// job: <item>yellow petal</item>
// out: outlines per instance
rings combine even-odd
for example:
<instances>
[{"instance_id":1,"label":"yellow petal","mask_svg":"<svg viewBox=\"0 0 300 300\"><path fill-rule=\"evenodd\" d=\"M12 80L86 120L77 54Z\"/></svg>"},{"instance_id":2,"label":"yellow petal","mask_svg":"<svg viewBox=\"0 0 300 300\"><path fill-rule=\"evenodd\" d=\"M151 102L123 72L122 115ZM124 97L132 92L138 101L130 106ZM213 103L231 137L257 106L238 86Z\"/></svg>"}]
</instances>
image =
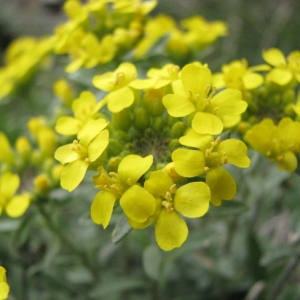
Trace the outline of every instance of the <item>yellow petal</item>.
<instances>
[{"instance_id":1,"label":"yellow petal","mask_svg":"<svg viewBox=\"0 0 300 300\"><path fill-rule=\"evenodd\" d=\"M222 167L220 166L216 166L218 167L211 168L207 173L206 178L206 182L209 187L211 191L211 203L216 206L220 206L222 202L222 200L230 200L235 196L236 192L236 184L229 172Z\"/></svg>"},{"instance_id":2,"label":"yellow petal","mask_svg":"<svg viewBox=\"0 0 300 300\"><path fill-rule=\"evenodd\" d=\"M141 176L147 172L151 166L153 162L153 156L151 155L146 156L148 157L142 157L138 155L127 155L121 162L118 168L118 174L121 179L125 182L128 183L128 178L131 184L135 184Z\"/></svg>"},{"instance_id":3,"label":"yellow petal","mask_svg":"<svg viewBox=\"0 0 300 300\"><path fill-rule=\"evenodd\" d=\"M225 152L226 154L225 155L229 163L241 168L246 168L250 166L250 160L248 156L247 155L247 147L242 141L235 139L229 139L219 143L221 144L217 147L217 151L221 153Z\"/></svg>"},{"instance_id":4,"label":"yellow petal","mask_svg":"<svg viewBox=\"0 0 300 300\"><path fill-rule=\"evenodd\" d=\"M238 124L241 120L241 115L224 115L220 117L223 123L224 129L230 128Z\"/></svg>"},{"instance_id":5,"label":"yellow petal","mask_svg":"<svg viewBox=\"0 0 300 300\"><path fill-rule=\"evenodd\" d=\"M77 134L80 129L82 122L79 120L72 117L64 116L65 117L60 117L57 121L55 128L56 131L61 134L66 135L72 135Z\"/></svg>"},{"instance_id":6,"label":"yellow petal","mask_svg":"<svg viewBox=\"0 0 300 300\"><path fill-rule=\"evenodd\" d=\"M263 76L259 74L255 73L248 73L244 75L242 79L243 81L244 86L247 90L251 90L256 88L262 85L264 80Z\"/></svg>"},{"instance_id":7,"label":"yellow petal","mask_svg":"<svg viewBox=\"0 0 300 300\"><path fill-rule=\"evenodd\" d=\"M6 280L6 271L4 267L0 266L0 282L5 282Z\"/></svg>"},{"instance_id":8,"label":"yellow petal","mask_svg":"<svg viewBox=\"0 0 300 300\"><path fill-rule=\"evenodd\" d=\"M110 221L115 201L117 197L115 194L107 191L102 190L96 195L91 206L91 217L93 221L97 224L102 224L104 229L107 227Z\"/></svg>"},{"instance_id":9,"label":"yellow petal","mask_svg":"<svg viewBox=\"0 0 300 300\"><path fill-rule=\"evenodd\" d=\"M153 223L158 217L163 207L162 205L162 201L160 197L156 197L158 198L155 198L156 204L156 210L154 214L155 215L150 216L145 222L139 223L141 222L136 222L128 218L128 222L131 227L135 229L143 229L147 227Z\"/></svg>"},{"instance_id":10,"label":"yellow petal","mask_svg":"<svg viewBox=\"0 0 300 300\"><path fill-rule=\"evenodd\" d=\"M176 149L172 154L172 160L174 161L175 165L175 171L180 175L184 177L193 177L204 173L205 161L204 156L202 152L197 150L181 149Z\"/></svg>"},{"instance_id":11,"label":"yellow petal","mask_svg":"<svg viewBox=\"0 0 300 300\"><path fill-rule=\"evenodd\" d=\"M286 151L283 155L283 159L278 161L277 162L277 166L279 170L285 170L290 173L292 173L296 170L298 163L296 155L292 152L290 151Z\"/></svg>"},{"instance_id":12,"label":"yellow petal","mask_svg":"<svg viewBox=\"0 0 300 300\"><path fill-rule=\"evenodd\" d=\"M67 190L70 192L74 190L80 183L83 179L87 170L89 163L79 159L79 160L72 162L65 166L64 167L61 173L61 184L62 188Z\"/></svg>"},{"instance_id":13,"label":"yellow petal","mask_svg":"<svg viewBox=\"0 0 300 300\"><path fill-rule=\"evenodd\" d=\"M120 200L120 205L124 211L128 218L135 222L144 223L150 216L154 215L156 208L156 202L154 197L147 191L141 187L137 185L132 185L129 189L125 191Z\"/></svg>"},{"instance_id":14,"label":"yellow petal","mask_svg":"<svg viewBox=\"0 0 300 300\"><path fill-rule=\"evenodd\" d=\"M278 50L280 49L273 48L266 50L263 51L262 56L265 61L271 65L275 67L285 66L286 65L286 61L282 51Z\"/></svg>"},{"instance_id":15,"label":"yellow petal","mask_svg":"<svg viewBox=\"0 0 300 300\"><path fill-rule=\"evenodd\" d=\"M212 135L204 134L200 134L195 131L191 128L190 128L184 136L179 139L180 144L187 146L192 147L198 148L203 150L209 148L211 144L212 141L214 140Z\"/></svg>"},{"instance_id":16,"label":"yellow petal","mask_svg":"<svg viewBox=\"0 0 300 300\"><path fill-rule=\"evenodd\" d=\"M195 107L193 103L186 97L182 95L172 94L167 94L169 95L164 96L162 101L164 106L165 106L168 111L169 115L170 115L174 117L180 117L188 115L191 113L195 111Z\"/></svg>"},{"instance_id":17,"label":"yellow petal","mask_svg":"<svg viewBox=\"0 0 300 300\"><path fill-rule=\"evenodd\" d=\"M175 195L174 204L175 210L181 213L183 216L191 218L201 217L208 211L210 199L211 196L209 187L203 182L193 182L184 185L177 190Z\"/></svg>"},{"instance_id":18,"label":"yellow petal","mask_svg":"<svg viewBox=\"0 0 300 300\"><path fill-rule=\"evenodd\" d=\"M286 69L273 69L269 74L272 81L277 84L282 86L286 85L292 80L293 76L291 72L292 71L290 71Z\"/></svg>"},{"instance_id":19,"label":"yellow petal","mask_svg":"<svg viewBox=\"0 0 300 300\"><path fill-rule=\"evenodd\" d=\"M197 95L198 94L200 98L203 98L205 95L207 86L210 86L212 82L212 78L211 71L206 67L201 66L194 64L187 64L182 70L181 76L183 85L186 90L187 91L191 91L193 96Z\"/></svg>"},{"instance_id":20,"label":"yellow petal","mask_svg":"<svg viewBox=\"0 0 300 300\"><path fill-rule=\"evenodd\" d=\"M108 108L111 112L115 113L119 112L125 108L126 108L132 105L134 101L134 94L132 90L128 87L127 86L110 93L107 97L108 103Z\"/></svg>"},{"instance_id":21,"label":"yellow petal","mask_svg":"<svg viewBox=\"0 0 300 300\"><path fill-rule=\"evenodd\" d=\"M155 224L155 235L158 246L165 251L168 251L181 246L184 242L188 235L188 228L183 218L181 217L174 211L170 213L165 209L162 209L157 220Z\"/></svg>"},{"instance_id":22,"label":"yellow petal","mask_svg":"<svg viewBox=\"0 0 300 300\"><path fill-rule=\"evenodd\" d=\"M24 214L28 207L30 203L30 195L26 193L25 194L19 195L16 196L11 199L6 206L6 211L9 216L15 218L20 216Z\"/></svg>"},{"instance_id":23,"label":"yellow petal","mask_svg":"<svg viewBox=\"0 0 300 300\"><path fill-rule=\"evenodd\" d=\"M149 179L145 181L144 186L146 190L156 197L161 196L165 196L166 193L174 183L172 179L170 177L165 171L160 170L158 171L151 172Z\"/></svg>"},{"instance_id":24,"label":"yellow petal","mask_svg":"<svg viewBox=\"0 0 300 300\"><path fill-rule=\"evenodd\" d=\"M192 127L197 133L204 134L216 135L221 133L223 129L223 124L221 120L217 117L209 113L201 112L197 112L194 117L192 121Z\"/></svg>"},{"instance_id":25,"label":"yellow petal","mask_svg":"<svg viewBox=\"0 0 300 300\"><path fill-rule=\"evenodd\" d=\"M4 173L0 179L0 192L4 197L8 199L12 197L16 192L18 189L20 185L20 179L18 174L13 174L9 172L5 173Z\"/></svg>"},{"instance_id":26,"label":"yellow petal","mask_svg":"<svg viewBox=\"0 0 300 300\"><path fill-rule=\"evenodd\" d=\"M0 132L0 146L1 144L0 151L0 161L5 162L9 164L13 164L15 159L10 143L6 135L2 132Z\"/></svg>"},{"instance_id":27,"label":"yellow petal","mask_svg":"<svg viewBox=\"0 0 300 300\"><path fill-rule=\"evenodd\" d=\"M64 164L72 162L77 160L80 159L81 156L75 151L71 150L71 147L74 146L73 143L59 147L54 154L55 159L59 161L60 163Z\"/></svg>"},{"instance_id":28,"label":"yellow petal","mask_svg":"<svg viewBox=\"0 0 300 300\"><path fill-rule=\"evenodd\" d=\"M88 151L90 162L93 162L100 157L103 152L106 148L109 142L109 133L107 129L106 129L102 131L92 140L88 147Z\"/></svg>"},{"instance_id":29,"label":"yellow petal","mask_svg":"<svg viewBox=\"0 0 300 300\"><path fill-rule=\"evenodd\" d=\"M97 134L105 128L108 124L108 122L103 118L102 118L94 120L94 119L89 120L80 131L78 134L78 138L82 143L84 146L88 146L88 145Z\"/></svg>"},{"instance_id":30,"label":"yellow petal","mask_svg":"<svg viewBox=\"0 0 300 300\"><path fill-rule=\"evenodd\" d=\"M243 113L246 109L248 105L247 106L247 102L242 100L241 92L239 90L233 89L227 89L222 91L215 96L213 98L211 102L207 107L207 110L213 114L216 109L216 114L221 115L234 115Z\"/></svg>"},{"instance_id":31,"label":"yellow petal","mask_svg":"<svg viewBox=\"0 0 300 300\"><path fill-rule=\"evenodd\" d=\"M8 295L10 289L7 283L5 282L0 282L0 299L5 299L9 296Z\"/></svg>"}]
</instances>

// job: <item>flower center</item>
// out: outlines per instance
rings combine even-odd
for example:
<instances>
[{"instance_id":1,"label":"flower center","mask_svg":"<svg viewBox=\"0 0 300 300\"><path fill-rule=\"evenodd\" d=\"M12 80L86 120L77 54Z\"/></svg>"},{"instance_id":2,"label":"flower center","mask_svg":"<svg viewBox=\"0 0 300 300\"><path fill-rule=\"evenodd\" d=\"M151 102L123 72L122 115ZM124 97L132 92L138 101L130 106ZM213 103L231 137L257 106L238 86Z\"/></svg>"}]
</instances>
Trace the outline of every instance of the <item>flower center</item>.
<instances>
[{"instance_id":1,"label":"flower center","mask_svg":"<svg viewBox=\"0 0 300 300\"><path fill-rule=\"evenodd\" d=\"M74 140L72 146L69 148L73 151L79 154L81 158L82 158L87 162L89 162L88 153L88 151L86 147L82 146L78 140Z\"/></svg>"}]
</instances>

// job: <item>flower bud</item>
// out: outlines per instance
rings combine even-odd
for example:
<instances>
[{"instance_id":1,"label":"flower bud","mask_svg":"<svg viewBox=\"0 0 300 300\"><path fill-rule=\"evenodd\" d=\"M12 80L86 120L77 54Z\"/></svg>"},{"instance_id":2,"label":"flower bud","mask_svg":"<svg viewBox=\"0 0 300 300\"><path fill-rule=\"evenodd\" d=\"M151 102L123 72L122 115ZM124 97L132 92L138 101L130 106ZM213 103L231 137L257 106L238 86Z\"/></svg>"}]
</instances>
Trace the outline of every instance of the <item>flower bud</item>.
<instances>
[{"instance_id":1,"label":"flower bud","mask_svg":"<svg viewBox=\"0 0 300 300\"><path fill-rule=\"evenodd\" d=\"M145 93L144 100L144 105L150 115L155 116L160 116L164 113L165 109L165 108L162 103L162 99L163 95L161 91L159 90L151 89Z\"/></svg>"},{"instance_id":2,"label":"flower bud","mask_svg":"<svg viewBox=\"0 0 300 300\"><path fill-rule=\"evenodd\" d=\"M69 84L65 79L59 79L54 83L53 88L55 95L59 97L65 105L70 106L74 98L74 94L72 89Z\"/></svg>"},{"instance_id":3,"label":"flower bud","mask_svg":"<svg viewBox=\"0 0 300 300\"><path fill-rule=\"evenodd\" d=\"M149 116L147 112L144 108L140 107L141 108L137 108L134 112L134 127L139 130L143 130L147 128L149 126L150 122Z\"/></svg>"},{"instance_id":4,"label":"flower bud","mask_svg":"<svg viewBox=\"0 0 300 300\"><path fill-rule=\"evenodd\" d=\"M46 192L49 191L50 187L50 181L47 175L43 174L40 174L36 176L34 180L34 185L38 191L42 192Z\"/></svg>"},{"instance_id":5,"label":"flower bud","mask_svg":"<svg viewBox=\"0 0 300 300\"><path fill-rule=\"evenodd\" d=\"M109 141L109 145L107 147L107 152L109 157L111 156L115 156L119 155L122 150L124 147L118 140L114 139L110 139Z\"/></svg>"},{"instance_id":6,"label":"flower bud","mask_svg":"<svg viewBox=\"0 0 300 300\"><path fill-rule=\"evenodd\" d=\"M115 128L119 130L128 131L131 126L131 122L132 124L130 113L128 109L123 109L123 110L117 113L114 113L112 117L112 124Z\"/></svg>"},{"instance_id":7,"label":"flower bud","mask_svg":"<svg viewBox=\"0 0 300 300\"><path fill-rule=\"evenodd\" d=\"M157 117L155 118L152 126L155 131L157 132L161 132L163 129L165 125L164 118L159 116L160 117Z\"/></svg>"},{"instance_id":8,"label":"flower bud","mask_svg":"<svg viewBox=\"0 0 300 300\"><path fill-rule=\"evenodd\" d=\"M172 137L177 138L181 137L184 133L186 129L186 126L184 122L180 121L176 122L172 127L171 132Z\"/></svg>"},{"instance_id":9,"label":"flower bud","mask_svg":"<svg viewBox=\"0 0 300 300\"><path fill-rule=\"evenodd\" d=\"M17 138L15 145L16 149L16 150L18 154L22 160L22 161L26 162L30 159L31 151L31 145L29 141L26 137L22 136Z\"/></svg>"},{"instance_id":10,"label":"flower bud","mask_svg":"<svg viewBox=\"0 0 300 300\"><path fill-rule=\"evenodd\" d=\"M291 89L287 90L286 90L283 95L283 101L285 104L294 103L296 97L295 92L295 91Z\"/></svg>"}]
</instances>

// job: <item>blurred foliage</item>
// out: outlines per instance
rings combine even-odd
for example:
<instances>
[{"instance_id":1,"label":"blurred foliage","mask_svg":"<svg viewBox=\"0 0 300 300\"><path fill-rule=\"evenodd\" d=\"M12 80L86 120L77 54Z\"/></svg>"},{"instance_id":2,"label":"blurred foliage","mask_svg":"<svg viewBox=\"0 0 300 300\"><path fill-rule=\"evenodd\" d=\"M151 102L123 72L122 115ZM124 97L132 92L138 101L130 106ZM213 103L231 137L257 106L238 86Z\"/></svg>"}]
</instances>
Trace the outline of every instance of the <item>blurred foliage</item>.
<instances>
[{"instance_id":1,"label":"blurred foliage","mask_svg":"<svg viewBox=\"0 0 300 300\"><path fill-rule=\"evenodd\" d=\"M253 151L249 154L252 160L251 168L244 170L229 168L239 188L235 199L222 205L222 209L213 206L202 219L188 220L190 231L189 238L183 246L170 252L162 252L154 242L154 236L151 229L127 232L127 237L115 245L110 234L119 221L117 212L106 231L92 222L89 213L94 191L92 182L84 182L84 186L71 194L60 189L52 191L47 200L42 198L29 208L28 212L21 219L0 218L0 264L8 270L7 279L11 287L10 299L64 300L69 299L79 300L108 299L112 300L159 299L251 300L262 299L271 300L300 299L300 271L299 267L300 251L300 175L280 171L264 157ZM299 0L269 0L177 1L165 0L160 2L153 14L166 13L179 19L199 13L209 20L223 20L229 25L229 35L202 53L199 59L207 62L214 71L234 59L247 58L250 64L262 63L261 50L271 47L278 47L286 54L299 47L300 21L299 17L300 5ZM49 62L52 67L23 83L14 101L2 105L0 111L0 129L8 134L12 143L25 131L24 125L31 117L43 114L51 114L58 101L52 94L52 83L63 74L65 56ZM98 70L85 70L68 76L79 86L86 86L85 78L91 78ZM116 235L112 238L119 241Z\"/></svg>"}]
</instances>

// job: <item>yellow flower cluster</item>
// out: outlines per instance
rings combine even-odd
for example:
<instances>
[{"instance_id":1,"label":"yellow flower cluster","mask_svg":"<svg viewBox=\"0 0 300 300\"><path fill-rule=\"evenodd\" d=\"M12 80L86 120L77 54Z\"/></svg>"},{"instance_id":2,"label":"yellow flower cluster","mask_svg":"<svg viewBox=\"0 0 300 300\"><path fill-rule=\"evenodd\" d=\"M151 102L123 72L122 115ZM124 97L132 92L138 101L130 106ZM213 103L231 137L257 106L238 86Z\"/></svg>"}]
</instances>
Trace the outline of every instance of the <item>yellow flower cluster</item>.
<instances>
[{"instance_id":1,"label":"yellow flower cluster","mask_svg":"<svg viewBox=\"0 0 300 300\"><path fill-rule=\"evenodd\" d=\"M69 20L58 27L52 37L38 41L30 39L19 40L8 49L6 60L8 65L0 70L1 98L9 94L35 70L48 54L69 56L65 72L74 72L83 68L94 68L83 84L72 88L72 76L60 78L53 84L54 94L62 100L52 119L41 116L32 118L28 122L29 137L18 137L13 148L6 135L0 131L0 160L1 164L0 191L0 213L4 212L12 217L21 216L31 204L60 184L63 189L73 191L92 173L95 189L100 189L91 205L91 218L97 224L108 227L115 207L119 206L133 229L143 229L154 223L155 236L159 247L167 251L182 245L188 236L188 218L199 218L207 213L210 205L220 206L223 200L230 200L235 197L237 190L236 182L226 167L227 163L243 169L249 167L250 159L247 155L247 146L235 132L234 138L225 138L224 130L230 133L237 131L252 148L262 153L277 164L280 169L294 172L297 167L297 154L300 150L300 98L295 102L300 76L300 51L294 51L286 59L279 49L270 49L263 52L263 57L267 64L249 67L246 60L234 61L222 67L222 72L213 74L207 65L196 61L180 66L172 62L180 62L226 34L226 26L221 22L208 22L198 16L183 20L179 25L168 16L146 17L156 4L156 0L89 0L83 4L78 0L66 0L64 8ZM142 67L139 63L147 65L147 58L155 54L156 48L173 63Z\"/></svg>"},{"instance_id":2,"label":"yellow flower cluster","mask_svg":"<svg viewBox=\"0 0 300 300\"><path fill-rule=\"evenodd\" d=\"M68 55L70 59L65 72L74 72L82 68L91 68L101 64L107 64L117 57L119 59L125 55L140 59L144 57L161 38L166 38L164 50L167 54L181 59L202 49L206 46L213 43L218 37L226 35L226 26L222 21L206 22L201 16L194 16L181 22L180 27L171 17L161 16L150 18L146 15L157 5L157 0L149 0L145 1L139 0L90 0L83 4L81 0L67 0L64 5L64 10L68 18L67 22L59 25L52 36L39 39L28 37L18 39L10 45L5 58L6 66L0 69L0 100L14 91L19 85L23 84L42 66L42 62L47 62L46 57L50 55Z\"/></svg>"},{"instance_id":3,"label":"yellow flower cluster","mask_svg":"<svg viewBox=\"0 0 300 300\"><path fill-rule=\"evenodd\" d=\"M243 134L246 142L254 149L268 157L272 162L276 162L279 169L294 173L298 164L296 155L299 151L298 147L300 140L299 132L300 100L299 84L300 82L300 51L293 51L286 58L280 50L275 48L263 51L262 56L267 64L263 64L251 67L249 67L246 60L235 61L222 67L222 72L213 75L213 83L218 88L234 88L239 90L248 104L248 110L242 115L242 119L238 126L238 131Z\"/></svg>"},{"instance_id":4,"label":"yellow flower cluster","mask_svg":"<svg viewBox=\"0 0 300 300\"><path fill-rule=\"evenodd\" d=\"M73 101L71 107L73 116L64 115L59 117L56 123L56 130L62 135L76 135L74 142L57 148L54 157L64 165L61 175L61 186L70 191L74 190L84 178L87 170L98 170L99 174L93 177L94 184L100 191L95 197L91 207L91 216L94 222L106 228L110 222L114 207L119 204L133 229L142 229L155 222L155 234L158 245L166 251L182 245L188 234L188 227L183 217L194 218L203 216L209 210L209 203L219 206L222 201L234 198L236 191L235 181L223 165L229 163L242 168L250 166L250 160L247 155L247 148L242 141L235 139L221 140L220 136L213 137L222 133L225 128L231 128L239 122L242 114L247 108L247 104L242 98L241 92L232 88L224 90L218 93L212 85L212 74L208 67L198 62L186 65L181 69L177 66L170 64L164 66L160 69L151 69L147 72L148 78L142 79L138 78L137 70L132 63L126 62L119 65L115 71L95 76L92 81L95 87L107 93L98 103L91 92L83 91L78 98Z\"/></svg>"}]
</instances>

